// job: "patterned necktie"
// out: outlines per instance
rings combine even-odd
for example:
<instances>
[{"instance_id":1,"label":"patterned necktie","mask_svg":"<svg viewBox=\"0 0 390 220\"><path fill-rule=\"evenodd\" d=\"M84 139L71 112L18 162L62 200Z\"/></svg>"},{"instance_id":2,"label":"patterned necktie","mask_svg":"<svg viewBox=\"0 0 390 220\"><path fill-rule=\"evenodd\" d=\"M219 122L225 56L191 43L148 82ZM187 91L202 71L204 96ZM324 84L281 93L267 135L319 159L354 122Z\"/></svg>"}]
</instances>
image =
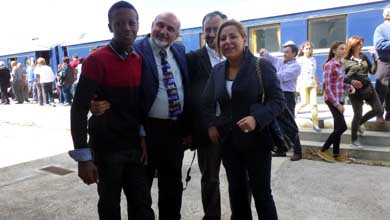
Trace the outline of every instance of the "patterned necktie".
<instances>
[{"instance_id":1,"label":"patterned necktie","mask_svg":"<svg viewBox=\"0 0 390 220\"><path fill-rule=\"evenodd\" d=\"M167 92L168 97L169 109L169 117L172 119L177 119L178 117L181 113L181 106L179 97L176 85L173 74L171 70L171 68L167 60L167 53L165 50L161 50L159 54L161 57L161 63L162 67L163 79Z\"/></svg>"}]
</instances>

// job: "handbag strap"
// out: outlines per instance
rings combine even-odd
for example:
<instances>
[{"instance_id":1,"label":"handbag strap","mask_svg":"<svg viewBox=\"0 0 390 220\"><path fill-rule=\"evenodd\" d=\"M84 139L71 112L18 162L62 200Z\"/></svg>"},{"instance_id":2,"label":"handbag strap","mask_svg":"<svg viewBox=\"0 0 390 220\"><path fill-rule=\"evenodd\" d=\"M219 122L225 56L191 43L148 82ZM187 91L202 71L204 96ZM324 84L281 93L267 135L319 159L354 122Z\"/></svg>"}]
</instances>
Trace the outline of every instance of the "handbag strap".
<instances>
[{"instance_id":1,"label":"handbag strap","mask_svg":"<svg viewBox=\"0 0 390 220\"><path fill-rule=\"evenodd\" d=\"M261 84L263 84L262 77L262 73L260 67L260 59L263 59L261 58L257 58L256 61L256 72L259 84L259 86L261 89L261 97L260 99L260 95L259 93L259 98L261 101L261 103L264 103L265 99L265 93L264 86Z\"/></svg>"}]
</instances>

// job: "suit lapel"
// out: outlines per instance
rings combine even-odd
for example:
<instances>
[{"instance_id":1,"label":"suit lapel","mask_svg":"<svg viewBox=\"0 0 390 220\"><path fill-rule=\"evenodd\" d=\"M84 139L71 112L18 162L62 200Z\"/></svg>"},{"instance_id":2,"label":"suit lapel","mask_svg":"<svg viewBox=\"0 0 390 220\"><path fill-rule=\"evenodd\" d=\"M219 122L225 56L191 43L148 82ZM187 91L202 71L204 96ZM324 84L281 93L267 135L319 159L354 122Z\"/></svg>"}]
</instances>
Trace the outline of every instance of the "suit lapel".
<instances>
[{"instance_id":1,"label":"suit lapel","mask_svg":"<svg viewBox=\"0 0 390 220\"><path fill-rule=\"evenodd\" d=\"M157 68L157 66L153 51L149 42L148 38L147 37L143 39L143 43L142 43L144 51L143 55L144 61L145 62L152 68L152 74L157 81L159 80Z\"/></svg>"},{"instance_id":2,"label":"suit lapel","mask_svg":"<svg viewBox=\"0 0 390 220\"><path fill-rule=\"evenodd\" d=\"M205 48L204 46L201 51L201 62L200 64L203 69L208 73L210 73L212 68L212 67L209 56L207 50L206 46Z\"/></svg>"},{"instance_id":3,"label":"suit lapel","mask_svg":"<svg viewBox=\"0 0 390 220\"><path fill-rule=\"evenodd\" d=\"M217 97L221 97L222 100L229 100L230 98L227 91L226 86L226 62L222 69L223 70L214 75L215 80L216 94Z\"/></svg>"}]
</instances>

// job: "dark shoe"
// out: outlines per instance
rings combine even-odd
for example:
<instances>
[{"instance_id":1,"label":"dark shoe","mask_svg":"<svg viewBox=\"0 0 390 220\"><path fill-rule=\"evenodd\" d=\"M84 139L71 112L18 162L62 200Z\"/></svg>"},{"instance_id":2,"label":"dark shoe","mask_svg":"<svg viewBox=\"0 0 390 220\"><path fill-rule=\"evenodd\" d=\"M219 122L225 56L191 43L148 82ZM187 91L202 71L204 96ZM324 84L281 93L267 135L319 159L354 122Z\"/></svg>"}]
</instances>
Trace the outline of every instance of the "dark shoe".
<instances>
[{"instance_id":1,"label":"dark shoe","mask_svg":"<svg viewBox=\"0 0 390 220\"><path fill-rule=\"evenodd\" d=\"M292 161L298 161L302 159L302 155L300 154L298 154L294 153L292 157L289 159Z\"/></svg>"},{"instance_id":2,"label":"dark shoe","mask_svg":"<svg viewBox=\"0 0 390 220\"><path fill-rule=\"evenodd\" d=\"M276 151L277 152L272 152L272 157L286 157L286 155L287 157L286 152Z\"/></svg>"}]
</instances>

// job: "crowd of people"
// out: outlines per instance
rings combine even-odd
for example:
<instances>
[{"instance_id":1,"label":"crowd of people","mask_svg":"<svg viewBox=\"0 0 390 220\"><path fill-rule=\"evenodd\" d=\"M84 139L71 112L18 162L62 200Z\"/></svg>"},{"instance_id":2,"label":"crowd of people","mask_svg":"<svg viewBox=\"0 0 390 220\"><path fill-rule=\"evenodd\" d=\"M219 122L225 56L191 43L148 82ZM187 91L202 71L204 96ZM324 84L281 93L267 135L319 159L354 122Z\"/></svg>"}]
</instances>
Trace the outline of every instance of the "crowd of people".
<instances>
[{"instance_id":1,"label":"crowd of people","mask_svg":"<svg viewBox=\"0 0 390 220\"><path fill-rule=\"evenodd\" d=\"M24 68L23 64L16 61L11 61L10 65L10 69L8 69L3 61L0 61L0 74L1 96L1 104L11 104L10 99L14 100L16 104L30 103L37 103L42 106L45 105L55 106L59 104L66 106L71 105L79 77L81 73L81 68L84 58L78 59L78 55L74 55L72 61L67 57L63 57L63 63L58 65L58 72L54 73L51 67L46 62L45 58L39 57L36 62L32 59L28 59L26 62L26 68ZM57 103L54 98L59 98Z\"/></svg>"},{"instance_id":2,"label":"crowd of people","mask_svg":"<svg viewBox=\"0 0 390 220\"><path fill-rule=\"evenodd\" d=\"M272 156L286 156L286 151L275 145L270 131L278 116L287 109L293 114L310 104L314 131L321 132L318 122L317 90L319 86L316 61L313 55L314 46L309 40L299 47L291 40L283 44L284 57L275 57L264 48L258 50L260 57L256 57L247 47L247 34L242 24L235 20L229 20L225 14L217 11L206 14L202 21L202 29L206 44L199 49L186 54L184 46L178 41L180 21L175 14L168 12L158 14L152 24L151 33L136 41L139 24L139 15L134 6L125 1L119 1L111 6L108 12L108 26L113 35L111 42L83 59L65 57L56 74L46 64L45 59L39 58L36 65L29 61L25 71L22 64L12 63L11 72L0 62L0 82L2 103L9 104L9 94L13 94L17 103L22 103L30 99L42 105L53 103L53 91L58 91L59 102L71 106L71 132L75 149L68 153L78 164L78 175L85 184L97 184L99 197L98 212L100 219L121 220L120 201L122 189L126 195L129 219L155 219L152 203L151 188L156 176L158 181L158 208L160 220L180 220L183 189L182 168L185 149L196 150L201 174L201 196L205 220L221 220L221 201L219 185L219 171L222 163L226 170L232 220L252 220L251 202L253 198L259 219L273 220L278 218L271 188L271 166ZM324 100L334 118L334 129L317 154L328 162L350 162L339 154L340 140L347 127L343 114L346 94L351 102L354 113L351 131L352 147L361 149L358 133L364 132L361 125L374 116L379 124L390 120L390 8L384 8L384 23L378 26L374 35L375 50L370 50L371 59L362 53L364 38L357 36L350 37L346 42L334 42L329 50L327 61L323 66L324 80ZM303 158L300 140L298 136L293 142L293 156L289 159L296 162ZM377 75L375 89L369 78L368 73ZM365 102L373 108L363 115L362 107ZM296 90L300 95L301 102L296 108ZM328 152L333 145L333 154ZM263 102L259 97L265 97Z\"/></svg>"}]
</instances>

